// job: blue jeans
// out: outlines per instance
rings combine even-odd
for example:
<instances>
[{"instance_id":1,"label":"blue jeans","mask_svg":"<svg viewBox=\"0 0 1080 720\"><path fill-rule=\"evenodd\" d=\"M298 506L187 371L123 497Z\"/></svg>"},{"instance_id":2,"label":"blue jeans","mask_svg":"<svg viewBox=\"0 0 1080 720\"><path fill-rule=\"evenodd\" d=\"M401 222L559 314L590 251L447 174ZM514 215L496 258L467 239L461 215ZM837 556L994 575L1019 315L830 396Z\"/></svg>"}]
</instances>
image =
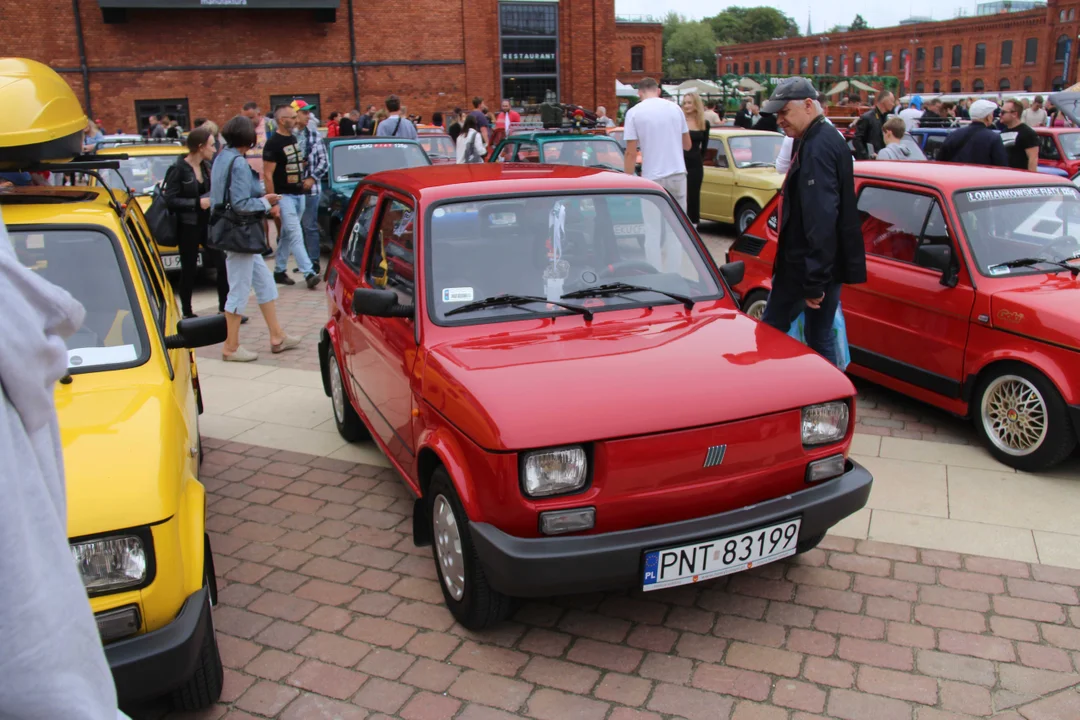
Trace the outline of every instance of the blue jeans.
<instances>
[{"instance_id":1,"label":"blue jeans","mask_svg":"<svg viewBox=\"0 0 1080 720\"><path fill-rule=\"evenodd\" d=\"M305 196L305 207L301 219L305 248L309 258L313 264L318 263L321 255L320 242L320 234L318 222L318 215L319 195L312 194Z\"/></svg>"},{"instance_id":2,"label":"blue jeans","mask_svg":"<svg viewBox=\"0 0 1080 720\"><path fill-rule=\"evenodd\" d=\"M236 314L242 314L246 307L250 294L253 288L259 306L278 298L276 285L263 257L259 254L238 253L225 251L225 265L227 270L229 289L223 310Z\"/></svg>"},{"instance_id":3,"label":"blue jeans","mask_svg":"<svg viewBox=\"0 0 1080 720\"><path fill-rule=\"evenodd\" d=\"M773 285L761 320L765 323L785 333L789 331L794 320L804 311L806 341L808 346L833 364L838 366L838 357L833 330L833 323L840 298L841 284L834 283L827 286L819 309L813 309L806 305L801 283L790 281L778 275L773 277Z\"/></svg>"},{"instance_id":4,"label":"blue jeans","mask_svg":"<svg viewBox=\"0 0 1080 720\"><path fill-rule=\"evenodd\" d=\"M275 261L275 272L280 273L286 272L288 259L290 252L295 257L297 265L305 277L313 272L311 261L305 248L301 219L305 206L305 195L282 195L279 202L281 227Z\"/></svg>"}]
</instances>

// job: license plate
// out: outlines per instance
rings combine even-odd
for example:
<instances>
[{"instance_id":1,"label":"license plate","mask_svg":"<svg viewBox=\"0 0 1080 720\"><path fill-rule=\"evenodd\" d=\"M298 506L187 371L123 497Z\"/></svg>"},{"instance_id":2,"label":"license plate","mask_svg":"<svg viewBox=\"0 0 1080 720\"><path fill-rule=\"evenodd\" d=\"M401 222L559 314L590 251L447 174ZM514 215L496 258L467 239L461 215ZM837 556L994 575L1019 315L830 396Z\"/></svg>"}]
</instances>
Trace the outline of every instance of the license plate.
<instances>
[{"instance_id":1,"label":"license plate","mask_svg":"<svg viewBox=\"0 0 1080 720\"><path fill-rule=\"evenodd\" d=\"M180 254L169 254L167 255L162 255L162 263L165 270L177 270L181 269ZM202 267L202 256L200 253L197 257L197 267Z\"/></svg>"},{"instance_id":2,"label":"license plate","mask_svg":"<svg viewBox=\"0 0 1080 720\"><path fill-rule=\"evenodd\" d=\"M698 582L759 566L793 555L796 550L801 520L799 518L742 534L661 550L646 551L643 584L644 592Z\"/></svg>"}]
</instances>

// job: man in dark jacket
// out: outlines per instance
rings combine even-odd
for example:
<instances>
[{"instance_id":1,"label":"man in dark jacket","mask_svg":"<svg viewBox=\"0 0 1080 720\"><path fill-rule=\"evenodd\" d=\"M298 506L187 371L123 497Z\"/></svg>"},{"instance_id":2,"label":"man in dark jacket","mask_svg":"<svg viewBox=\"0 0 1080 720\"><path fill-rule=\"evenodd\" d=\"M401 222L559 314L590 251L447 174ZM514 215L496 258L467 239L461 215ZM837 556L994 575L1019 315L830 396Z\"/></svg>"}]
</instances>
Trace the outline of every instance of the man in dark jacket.
<instances>
[{"instance_id":1,"label":"man in dark jacket","mask_svg":"<svg viewBox=\"0 0 1080 720\"><path fill-rule=\"evenodd\" d=\"M972 122L967 126L950 133L938 151L936 157L938 161L977 165L1008 166L1008 157L1001 136L990 127L993 120L993 114L996 104L986 100L979 100L971 104L968 111Z\"/></svg>"},{"instance_id":2,"label":"man in dark jacket","mask_svg":"<svg viewBox=\"0 0 1080 720\"><path fill-rule=\"evenodd\" d=\"M948 127L950 124L950 119L944 116L941 99L933 99L926 102L924 110L922 115L919 119L919 128L933 128Z\"/></svg>"},{"instance_id":3,"label":"man in dark jacket","mask_svg":"<svg viewBox=\"0 0 1080 720\"><path fill-rule=\"evenodd\" d=\"M875 106L861 116L857 122L853 141L856 159L866 160L874 158L877 152L884 148L885 144L882 127L886 117L895 106L895 99L892 93L886 90L878 96Z\"/></svg>"},{"instance_id":4,"label":"man in dark jacket","mask_svg":"<svg viewBox=\"0 0 1080 720\"><path fill-rule=\"evenodd\" d=\"M841 285L866 282L866 263L854 189L853 164L845 140L826 122L813 84L805 78L796 77L782 82L761 109L765 112L776 112L779 126L796 141L791 163L783 186L778 248L773 270L772 289L762 318L763 322L785 333L800 313L805 313L805 335L807 344L835 365L839 361L832 326L839 302Z\"/></svg>"}]
</instances>

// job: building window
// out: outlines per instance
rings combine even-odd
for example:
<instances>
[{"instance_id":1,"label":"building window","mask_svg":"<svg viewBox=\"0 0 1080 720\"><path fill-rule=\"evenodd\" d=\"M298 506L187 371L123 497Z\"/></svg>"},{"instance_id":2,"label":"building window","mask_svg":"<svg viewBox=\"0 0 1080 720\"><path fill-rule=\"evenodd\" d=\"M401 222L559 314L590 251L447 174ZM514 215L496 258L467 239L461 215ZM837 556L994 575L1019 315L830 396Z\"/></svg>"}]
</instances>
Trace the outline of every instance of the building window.
<instances>
[{"instance_id":1,"label":"building window","mask_svg":"<svg viewBox=\"0 0 1080 720\"><path fill-rule=\"evenodd\" d=\"M940 80L936 80L933 82L932 91L934 93L941 93L941 85Z\"/></svg>"},{"instance_id":2,"label":"building window","mask_svg":"<svg viewBox=\"0 0 1080 720\"><path fill-rule=\"evenodd\" d=\"M502 83L502 97L518 107L546 102L559 103L558 19L558 3L499 2Z\"/></svg>"},{"instance_id":3,"label":"building window","mask_svg":"<svg viewBox=\"0 0 1080 720\"><path fill-rule=\"evenodd\" d=\"M1028 76L1024 78L1023 84L1023 88L1025 92L1030 92L1033 86L1033 82L1032 77Z\"/></svg>"},{"instance_id":4,"label":"building window","mask_svg":"<svg viewBox=\"0 0 1080 720\"><path fill-rule=\"evenodd\" d=\"M986 59L986 47L985 43L977 43L975 51L975 67L984 67Z\"/></svg>"},{"instance_id":5,"label":"building window","mask_svg":"<svg viewBox=\"0 0 1080 720\"><path fill-rule=\"evenodd\" d=\"M1028 38L1025 42L1025 64L1033 64L1037 62L1038 46L1038 38Z\"/></svg>"},{"instance_id":6,"label":"building window","mask_svg":"<svg viewBox=\"0 0 1080 720\"><path fill-rule=\"evenodd\" d=\"M1001 78L999 82L999 90L1005 91L1010 90L1011 86L1010 82L1008 78Z\"/></svg>"},{"instance_id":7,"label":"building window","mask_svg":"<svg viewBox=\"0 0 1080 720\"><path fill-rule=\"evenodd\" d=\"M1061 22L1065 22L1066 20L1066 10L1062 9L1059 14L1059 21Z\"/></svg>"},{"instance_id":8,"label":"building window","mask_svg":"<svg viewBox=\"0 0 1080 720\"><path fill-rule=\"evenodd\" d=\"M841 54L839 58L840 67L840 71L846 75L847 71L846 66L848 59L846 54Z\"/></svg>"},{"instance_id":9,"label":"building window","mask_svg":"<svg viewBox=\"0 0 1080 720\"><path fill-rule=\"evenodd\" d=\"M799 71L800 75L805 75L807 71L807 57L799 57Z\"/></svg>"},{"instance_id":10,"label":"building window","mask_svg":"<svg viewBox=\"0 0 1080 720\"><path fill-rule=\"evenodd\" d=\"M148 118L152 115L162 116L167 114L172 119L177 121L181 129L190 128L190 118L187 98L181 99L147 100L135 100L135 111L139 134L145 134L149 127L149 122Z\"/></svg>"},{"instance_id":11,"label":"building window","mask_svg":"<svg viewBox=\"0 0 1080 720\"><path fill-rule=\"evenodd\" d=\"M925 92L925 86L922 80L915 83L915 93L921 93Z\"/></svg>"},{"instance_id":12,"label":"building window","mask_svg":"<svg viewBox=\"0 0 1080 720\"><path fill-rule=\"evenodd\" d=\"M1062 35L1057 39L1055 53L1055 62L1064 62L1069 44L1069 37L1066 35Z\"/></svg>"},{"instance_id":13,"label":"building window","mask_svg":"<svg viewBox=\"0 0 1080 720\"><path fill-rule=\"evenodd\" d=\"M639 72L644 72L644 54L645 50L644 46L635 46L631 48L631 71L636 73Z\"/></svg>"},{"instance_id":14,"label":"building window","mask_svg":"<svg viewBox=\"0 0 1080 720\"><path fill-rule=\"evenodd\" d=\"M813 69L813 74L820 74L820 56L814 56L812 65Z\"/></svg>"},{"instance_id":15,"label":"building window","mask_svg":"<svg viewBox=\"0 0 1080 720\"><path fill-rule=\"evenodd\" d=\"M900 64L898 70L905 73L909 60L909 51L905 49L901 51L900 56Z\"/></svg>"},{"instance_id":16,"label":"building window","mask_svg":"<svg viewBox=\"0 0 1080 720\"><path fill-rule=\"evenodd\" d=\"M1069 9L1068 14L1068 19L1070 22L1075 20L1075 9L1073 8L1074 9Z\"/></svg>"},{"instance_id":17,"label":"building window","mask_svg":"<svg viewBox=\"0 0 1080 720\"><path fill-rule=\"evenodd\" d=\"M794 75L795 69L795 59L790 57L789 56L787 64L787 75Z\"/></svg>"},{"instance_id":18,"label":"building window","mask_svg":"<svg viewBox=\"0 0 1080 720\"><path fill-rule=\"evenodd\" d=\"M772 72L772 65L771 60L766 60L765 63L765 73L769 76Z\"/></svg>"},{"instance_id":19,"label":"building window","mask_svg":"<svg viewBox=\"0 0 1080 720\"><path fill-rule=\"evenodd\" d=\"M962 92L962 86L960 80L953 80L951 83L951 92L956 93Z\"/></svg>"},{"instance_id":20,"label":"building window","mask_svg":"<svg viewBox=\"0 0 1080 720\"><path fill-rule=\"evenodd\" d=\"M890 50L886 50L884 53L884 63L883 70L887 72L892 70L893 56L893 52Z\"/></svg>"},{"instance_id":21,"label":"building window","mask_svg":"<svg viewBox=\"0 0 1080 720\"><path fill-rule=\"evenodd\" d=\"M761 62L759 61L754 61L754 73L756 74L760 74L761 72Z\"/></svg>"},{"instance_id":22,"label":"building window","mask_svg":"<svg viewBox=\"0 0 1080 720\"><path fill-rule=\"evenodd\" d=\"M853 61L853 72L858 75L861 71L862 61L862 57L861 53L855 53Z\"/></svg>"},{"instance_id":23,"label":"building window","mask_svg":"<svg viewBox=\"0 0 1080 720\"><path fill-rule=\"evenodd\" d=\"M941 70L943 66L943 46L938 46L933 49L933 70Z\"/></svg>"},{"instance_id":24,"label":"building window","mask_svg":"<svg viewBox=\"0 0 1080 720\"><path fill-rule=\"evenodd\" d=\"M916 49L915 64L915 69L918 71L925 71L925 65L926 53L925 48L920 47Z\"/></svg>"},{"instance_id":25,"label":"building window","mask_svg":"<svg viewBox=\"0 0 1080 720\"><path fill-rule=\"evenodd\" d=\"M877 52L871 52L868 54L867 69L869 73L875 74L880 69L874 68L877 61Z\"/></svg>"},{"instance_id":26,"label":"building window","mask_svg":"<svg viewBox=\"0 0 1080 720\"><path fill-rule=\"evenodd\" d=\"M745 61L743 64L743 74L748 76L750 68L750 65L749 61Z\"/></svg>"},{"instance_id":27,"label":"building window","mask_svg":"<svg viewBox=\"0 0 1080 720\"><path fill-rule=\"evenodd\" d=\"M1052 90L1056 92L1063 90L1064 86L1064 78L1060 76L1053 78L1052 85Z\"/></svg>"},{"instance_id":28,"label":"building window","mask_svg":"<svg viewBox=\"0 0 1080 720\"><path fill-rule=\"evenodd\" d=\"M834 66L834 57L830 55L826 56L825 67L825 74L833 74Z\"/></svg>"},{"instance_id":29,"label":"building window","mask_svg":"<svg viewBox=\"0 0 1080 720\"><path fill-rule=\"evenodd\" d=\"M972 86L972 92L984 92L984 82L980 79L974 79Z\"/></svg>"},{"instance_id":30,"label":"building window","mask_svg":"<svg viewBox=\"0 0 1080 720\"><path fill-rule=\"evenodd\" d=\"M951 57L951 66L954 70L960 68L962 61L962 47L960 44L952 46Z\"/></svg>"},{"instance_id":31,"label":"building window","mask_svg":"<svg viewBox=\"0 0 1080 720\"><path fill-rule=\"evenodd\" d=\"M732 64L727 62L726 67L726 74L732 74Z\"/></svg>"},{"instance_id":32,"label":"building window","mask_svg":"<svg viewBox=\"0 0 1080 720\"><path fill-rule=\"evenodd\" d=\"M1011 40L1002 41L1001 50L1001 66L1010 66L1013 48L1013 44Z\"/></svg>"}]
</instances>

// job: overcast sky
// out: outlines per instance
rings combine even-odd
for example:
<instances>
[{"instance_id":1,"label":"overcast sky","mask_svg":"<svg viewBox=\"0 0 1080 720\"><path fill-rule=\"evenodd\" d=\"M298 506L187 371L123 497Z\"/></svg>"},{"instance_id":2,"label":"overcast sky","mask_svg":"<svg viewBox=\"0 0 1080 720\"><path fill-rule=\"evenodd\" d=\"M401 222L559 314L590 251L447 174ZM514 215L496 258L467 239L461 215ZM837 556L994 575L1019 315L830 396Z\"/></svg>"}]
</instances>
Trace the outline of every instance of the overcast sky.
<instances>
[{"instance_id":1,"label":"overcast sky","mask_svg":"<svg viewBox=\"0 0 1080 720\"><path fill-rule=\"evenodd\" d=\"M914 0L873 4L851 0L833 0L826 2L819 0L773 0L767 4L751 1L735 2L703 3L698 0L615 0L617 14L648 14L662 16L671 10L696 18L716 14L729 5L748 7L764 4L774 7L792 17L798 22L801 32L806 32L808 10L811 14L813 32L821 32L836 24L849 24L857 13L861 13L872 27L883 27L895 25L909 16L927 16L938 20L954 18L958 10L963 9L970 15L975 15L976 2L970 1L964 2L957 0Z\"/></svg>"}]
</instances>

